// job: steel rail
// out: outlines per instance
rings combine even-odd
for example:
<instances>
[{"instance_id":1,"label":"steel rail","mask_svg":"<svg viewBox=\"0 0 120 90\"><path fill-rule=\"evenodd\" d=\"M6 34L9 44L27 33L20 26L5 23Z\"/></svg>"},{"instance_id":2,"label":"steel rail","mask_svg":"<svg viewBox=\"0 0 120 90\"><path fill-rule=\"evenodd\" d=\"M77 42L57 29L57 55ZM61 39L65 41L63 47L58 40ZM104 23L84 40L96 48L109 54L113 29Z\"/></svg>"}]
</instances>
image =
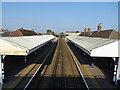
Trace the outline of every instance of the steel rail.
<instances>
[{"instance_id":1,"label":"steel rail","mask_svg":"<svg viewBox=\"0 0 120 90\"><path fill-rule=\"evenodd\" d=\"M56 60L53 72L51 79L50 88L53 88L54 86L55 78L57 67L59 60L60 55L59 57L60 53L60 44L59 43L61 43L61 38L58 43L58 51L57 58L58 56L57 62Z\"/></svg>"},{"instance_id":2,"label":"steel rail","mask_svg":"<svg viewBox=\"0 0 120 90\"><path fill-rule=\"evenodd\" d=\"M90 90L90 89L84 77L78 64L76 60L77 60L76 56L74 55L72 51L68 45L69 44L65 44L67 45L70 52L73 58L73 60L78 70L78 71L80 74L84 82L87 89Z\"/></svg>"},{"instance_id":3,"label":"steel rail","mask_svg":"<svg viewBox=\"0 0 120 90\"><path fill-rule=\"evenodd\" d=\"M21 71L21 72L18 77L14 80L14 82L10 84L10 85L6 87L6 90L9 88L17 88L15 87L20 86L17 84L20 84L25 78L26 77L28 77L26 76L30 74L29 73L36 67L36 64L35 64L26 75L25 74L25 77L22 78L20 78L20 80L19 79L19 78L26 69L27 71L27 67L26 66L25 70ZM12 85L15 81L17 81L18 79L19 81L19 82L13 87ZM51 46L46 50L50 49L50 48L52 45ZM36 61L34 63L38 61L36 59ZM43 53L42 56L44 55ZM53 42L53 44L54 44L54 43ZM11 87L11 86L12 86L12 87Z\"/></svg>"},{"instance_id":4,"label":"steel rail","mask_svg":"<svg viewBox=\"0 0 120 90\"><path fill-rule=\"evenodd\" d=\"M24 89L24 90L27 89L27 88L35 76L39 70L44 64L50 54L54 48L56 44L54 44L50 51L45 58L40 66L39 66L34 74L25 86Z\"/></svg>"},{"instance_id":5,"label":"steel rail","mask_svg":"<svg viewBox=\"0 0 120 90\"><path fill-rule=\"evenodd\" d=\"M66 75L63 73L65 73L64 70L64 63L62 49L63 51L63 47L61 47L61 52L62 64L62 88L64 88L66 90L66 86L67 88L66 83Z\"/></svg>"},{"instance_id":6,"label":"steel rail","mask_svg":"<svg viewBox=\"0 0 120 90\"><path fill-rule=\"evenodd\" d=\"M43 73L41 74L40 72L40 76L39 79L36 80L40 80L38 81L41 82L41 81L44 77L45 73L46 73L49 66L47 65L44 69ZM37 83L36 87L39 87L41 85L39 84L41 83ZM54 49L53 50L54 52ZM50 52L50 54L51 54L51 53ZM50 56L50 55L49 54L49 56ZM37 76L37 75L36 74L36 76Z\"/></svg>"},{"instance_id":7,"label":"steel rail","mask_svg":"<svg viewBox=\"0 0 120 90\"><path fill-rule=\"evenodd\" d=\"M67 55L69 59L68 59L73 73L74 76L75 74L75 72L74 72L72 63L68 54ZM77 81L75 77L74 78L75 84L77 88L78 90L79 88L79 86ZM68 47L65 41L64 42L67 47ZM69 52L69 49L66 51ZM71 53L70 54L72 57Z\"/></svg>"}]
</instances>

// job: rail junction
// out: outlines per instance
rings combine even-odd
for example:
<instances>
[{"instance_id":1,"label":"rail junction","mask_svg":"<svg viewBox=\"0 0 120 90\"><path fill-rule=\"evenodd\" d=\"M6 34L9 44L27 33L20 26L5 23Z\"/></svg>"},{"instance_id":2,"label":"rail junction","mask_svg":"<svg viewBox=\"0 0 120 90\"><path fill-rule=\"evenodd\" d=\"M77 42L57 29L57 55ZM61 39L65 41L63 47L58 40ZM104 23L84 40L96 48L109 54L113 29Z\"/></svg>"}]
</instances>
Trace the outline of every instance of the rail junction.
<instances>
[{"instance_id":1,"label":"rail junction","mask_svg":"<svg viewBox=\"0 0 120 90\"><path fill-rule=\"evenodd\" d=\"M1 58L1 62L0 67L1 67L0 74L1 77L0 82L2 85L3 89L16 88L26 89L35 88L45 88L60 88L65 89L69 88L80 89L85 89L90 90L94 88L106 89L107 88L112 88L117 90L117 83L120 79L120 62L118 50L118 46L119 40L112 39L90 38L82 36L71 36L65 37L64 35L60 35L57 37L50 35L41 36L36 36L14 37L8 38L6 37L0 38L1 45L2 49L0 51Z\"/></svg>"}]
</instances>

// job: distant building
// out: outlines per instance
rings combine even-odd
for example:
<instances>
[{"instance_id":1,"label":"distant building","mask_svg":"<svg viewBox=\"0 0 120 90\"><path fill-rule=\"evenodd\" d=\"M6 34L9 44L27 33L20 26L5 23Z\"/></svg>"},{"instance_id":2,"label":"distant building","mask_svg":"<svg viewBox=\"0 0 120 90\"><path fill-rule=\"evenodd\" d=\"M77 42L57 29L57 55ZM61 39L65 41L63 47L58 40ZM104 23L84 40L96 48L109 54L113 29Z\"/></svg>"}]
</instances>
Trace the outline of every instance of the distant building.
<instances>
[{"instance_id":1,"label":"distant building","mask_svg":"<svg viewBox=\"0 0 120 90\"><path fill-rule=\"evenodd\" d=\"M98 31L84 32L81 33L80 36L84 36L93 37L98 37L105 38L116 39L120 39L120 33L115 30L111 29L109 30L102 30L98 32Z\"/></svg>"},{"instance_id":2,"label":"distant building","mask_svg":"<svg viewBox=\"0 0 120 90\"><path fill-rule=\"evenodd\" d=\"M65 34L68 35L80 35L82 33L79 31L66 31Z\"/></svg>"},{"instance_id":3,"label":"distant building","mask_svg":"<svg viewBox=\"0 0 120 90\"><path fill-rule=\"evenodd\" d=\"M22 28L21 29L17 29L17 30L12 32L7 36L9 37L22 36L27 36L38 35L40 34L38 34L32 30L26 30Z\"/></svg>"},{"instance_id":4,"label":"distant building","mask_svg":"<svg viewBox=\"0 0 120 90\"><path fill-rule=\"evenodd\" d=\"M101 30L102 28L101 22L97 27L97 31L91 31L89 27L87 31L86 27L84 30L85 31L81 33L80 36L84 36L93 37L98 37L105 38L116 39L120 39L120 33L115 30L111 29L107 30Z\"/></svg>"},{"instance_id":5,"label":"distant building","mask_svg":"<svg viewBox=\"0 0 120 90\"><path fill-rule=\"evenodd\" d=\"M102 30L98 32L99 31L94 31L91 36L92 37L100 37L105 38L116 39L120 38L120 33L119 33L115 30L112 29L108 30Z\"/></svg>"},{"instance_id":6,"label":"distant building","mask_svg":"<svg viewBox=\"0 0 120 90\"><path fill-rule=\"evenodd\" d=\"M92 32L89 26L87 30L85 27L84 32L81 32L80 36L88 36L92 35L93 30Z\"/></svg>"},{"instance_id":7,"label":"distant building","mask_svg":"<svg viewBox=\"0 0 120 90\"><path fill-rule=\"evenodd\" d=\"M82 36L88 36L92 35L92 33L93 31L89 32L80 32L82 33L78 35Z\"/></svg>"},{"instance_id":8,"label":"distant building","mask_svg":"<svg viewBox=\"0 0 120 90\"><path fill-rule=\"evenodd\" d=\"M117 39L119 38L120 33L115 30L112 29L108 30L101 30L102 28L101 22L97 27L97 31L94 31L91 36L92 37L100 37L104 38Z\"/></svg>"},{"instance_id":9,"label":"distant building","mask_svg":"<svg viewBox=\"0 0 120 90\"><path fill-rule=\"evenodd\" d=\"M0 37L2 37L7 36L10 32L6 29L0 29Z\"/></svg>"}]
</instances>

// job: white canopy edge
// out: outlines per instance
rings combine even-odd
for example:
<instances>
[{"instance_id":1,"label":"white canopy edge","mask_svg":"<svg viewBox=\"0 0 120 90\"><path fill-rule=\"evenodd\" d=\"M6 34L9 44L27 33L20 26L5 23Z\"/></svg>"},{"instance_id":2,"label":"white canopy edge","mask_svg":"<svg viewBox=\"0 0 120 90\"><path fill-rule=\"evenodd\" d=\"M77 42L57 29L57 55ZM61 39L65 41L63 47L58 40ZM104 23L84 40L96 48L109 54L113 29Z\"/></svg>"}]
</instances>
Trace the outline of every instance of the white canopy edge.
<instances>
[{"instance_id":1,"label":"white canopy edge","mask_svg":"<svg viewBox=\"0 0 120 90\"><path fill-rule=\"evenodd\" d=\"M41 35L39 36L28 36L14 37L1 37L0 40L0 55L25 55L25 56L31 53L41 47L46 43L51 40L55 38L55 36L51 35Z\"/></svg>"},{"instance_id":2,"label":"white canopy edge","mask_svg":"<svg viewBox=\"0 0 120 90\"><path fill-rule=\"evenodd\" d=\"M102 38L92 37L78 36L69 36L66 38L76 45L85 52L92 57L120 57L119 48L120 40L116 39L112 39Z\"/></svg>"},{"instance_id":3,"label":"white canopy edge","mask_svg":"<svg viewBox=\"0 0 120 90\"><path fill-rule=\"evenodd\" d=\"M94 57L98 56L96 57L120 57L119 52L118 45L118 41L114 41L116 42L113 42L109 44L96 48L91 51L91 55L90 56Z\"/></svg>"}]
</instances>

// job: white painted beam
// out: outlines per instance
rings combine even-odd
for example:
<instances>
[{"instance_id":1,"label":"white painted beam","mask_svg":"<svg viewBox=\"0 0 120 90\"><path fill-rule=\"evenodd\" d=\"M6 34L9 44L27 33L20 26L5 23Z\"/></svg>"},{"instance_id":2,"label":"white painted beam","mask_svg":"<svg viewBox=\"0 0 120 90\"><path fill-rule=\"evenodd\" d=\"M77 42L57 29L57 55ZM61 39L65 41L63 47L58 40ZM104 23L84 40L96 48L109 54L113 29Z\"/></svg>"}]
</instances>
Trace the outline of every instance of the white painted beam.
<instances>
[{"instance_id":1,"label":"white painted beam","mask_svg":"<svg viewBox=\"0 0 120 90\"><path fill-rule=\"evenodd\" d=\"M3 79L5 79L4 76L4 65L3 58L6 56L0 55L0 84L3 84Z\"/></svg>"},{"instance_id":2,"label":"white painted beam","mask_svg":"<svg viewBox=\"0 0 120 90\"><path fill-rule=\"evenodd\" d=\"M118 59L118 65L117 72L117 76L116 77L117 81L120 80L120 56Z\"/></svg>"}]
</instances>

